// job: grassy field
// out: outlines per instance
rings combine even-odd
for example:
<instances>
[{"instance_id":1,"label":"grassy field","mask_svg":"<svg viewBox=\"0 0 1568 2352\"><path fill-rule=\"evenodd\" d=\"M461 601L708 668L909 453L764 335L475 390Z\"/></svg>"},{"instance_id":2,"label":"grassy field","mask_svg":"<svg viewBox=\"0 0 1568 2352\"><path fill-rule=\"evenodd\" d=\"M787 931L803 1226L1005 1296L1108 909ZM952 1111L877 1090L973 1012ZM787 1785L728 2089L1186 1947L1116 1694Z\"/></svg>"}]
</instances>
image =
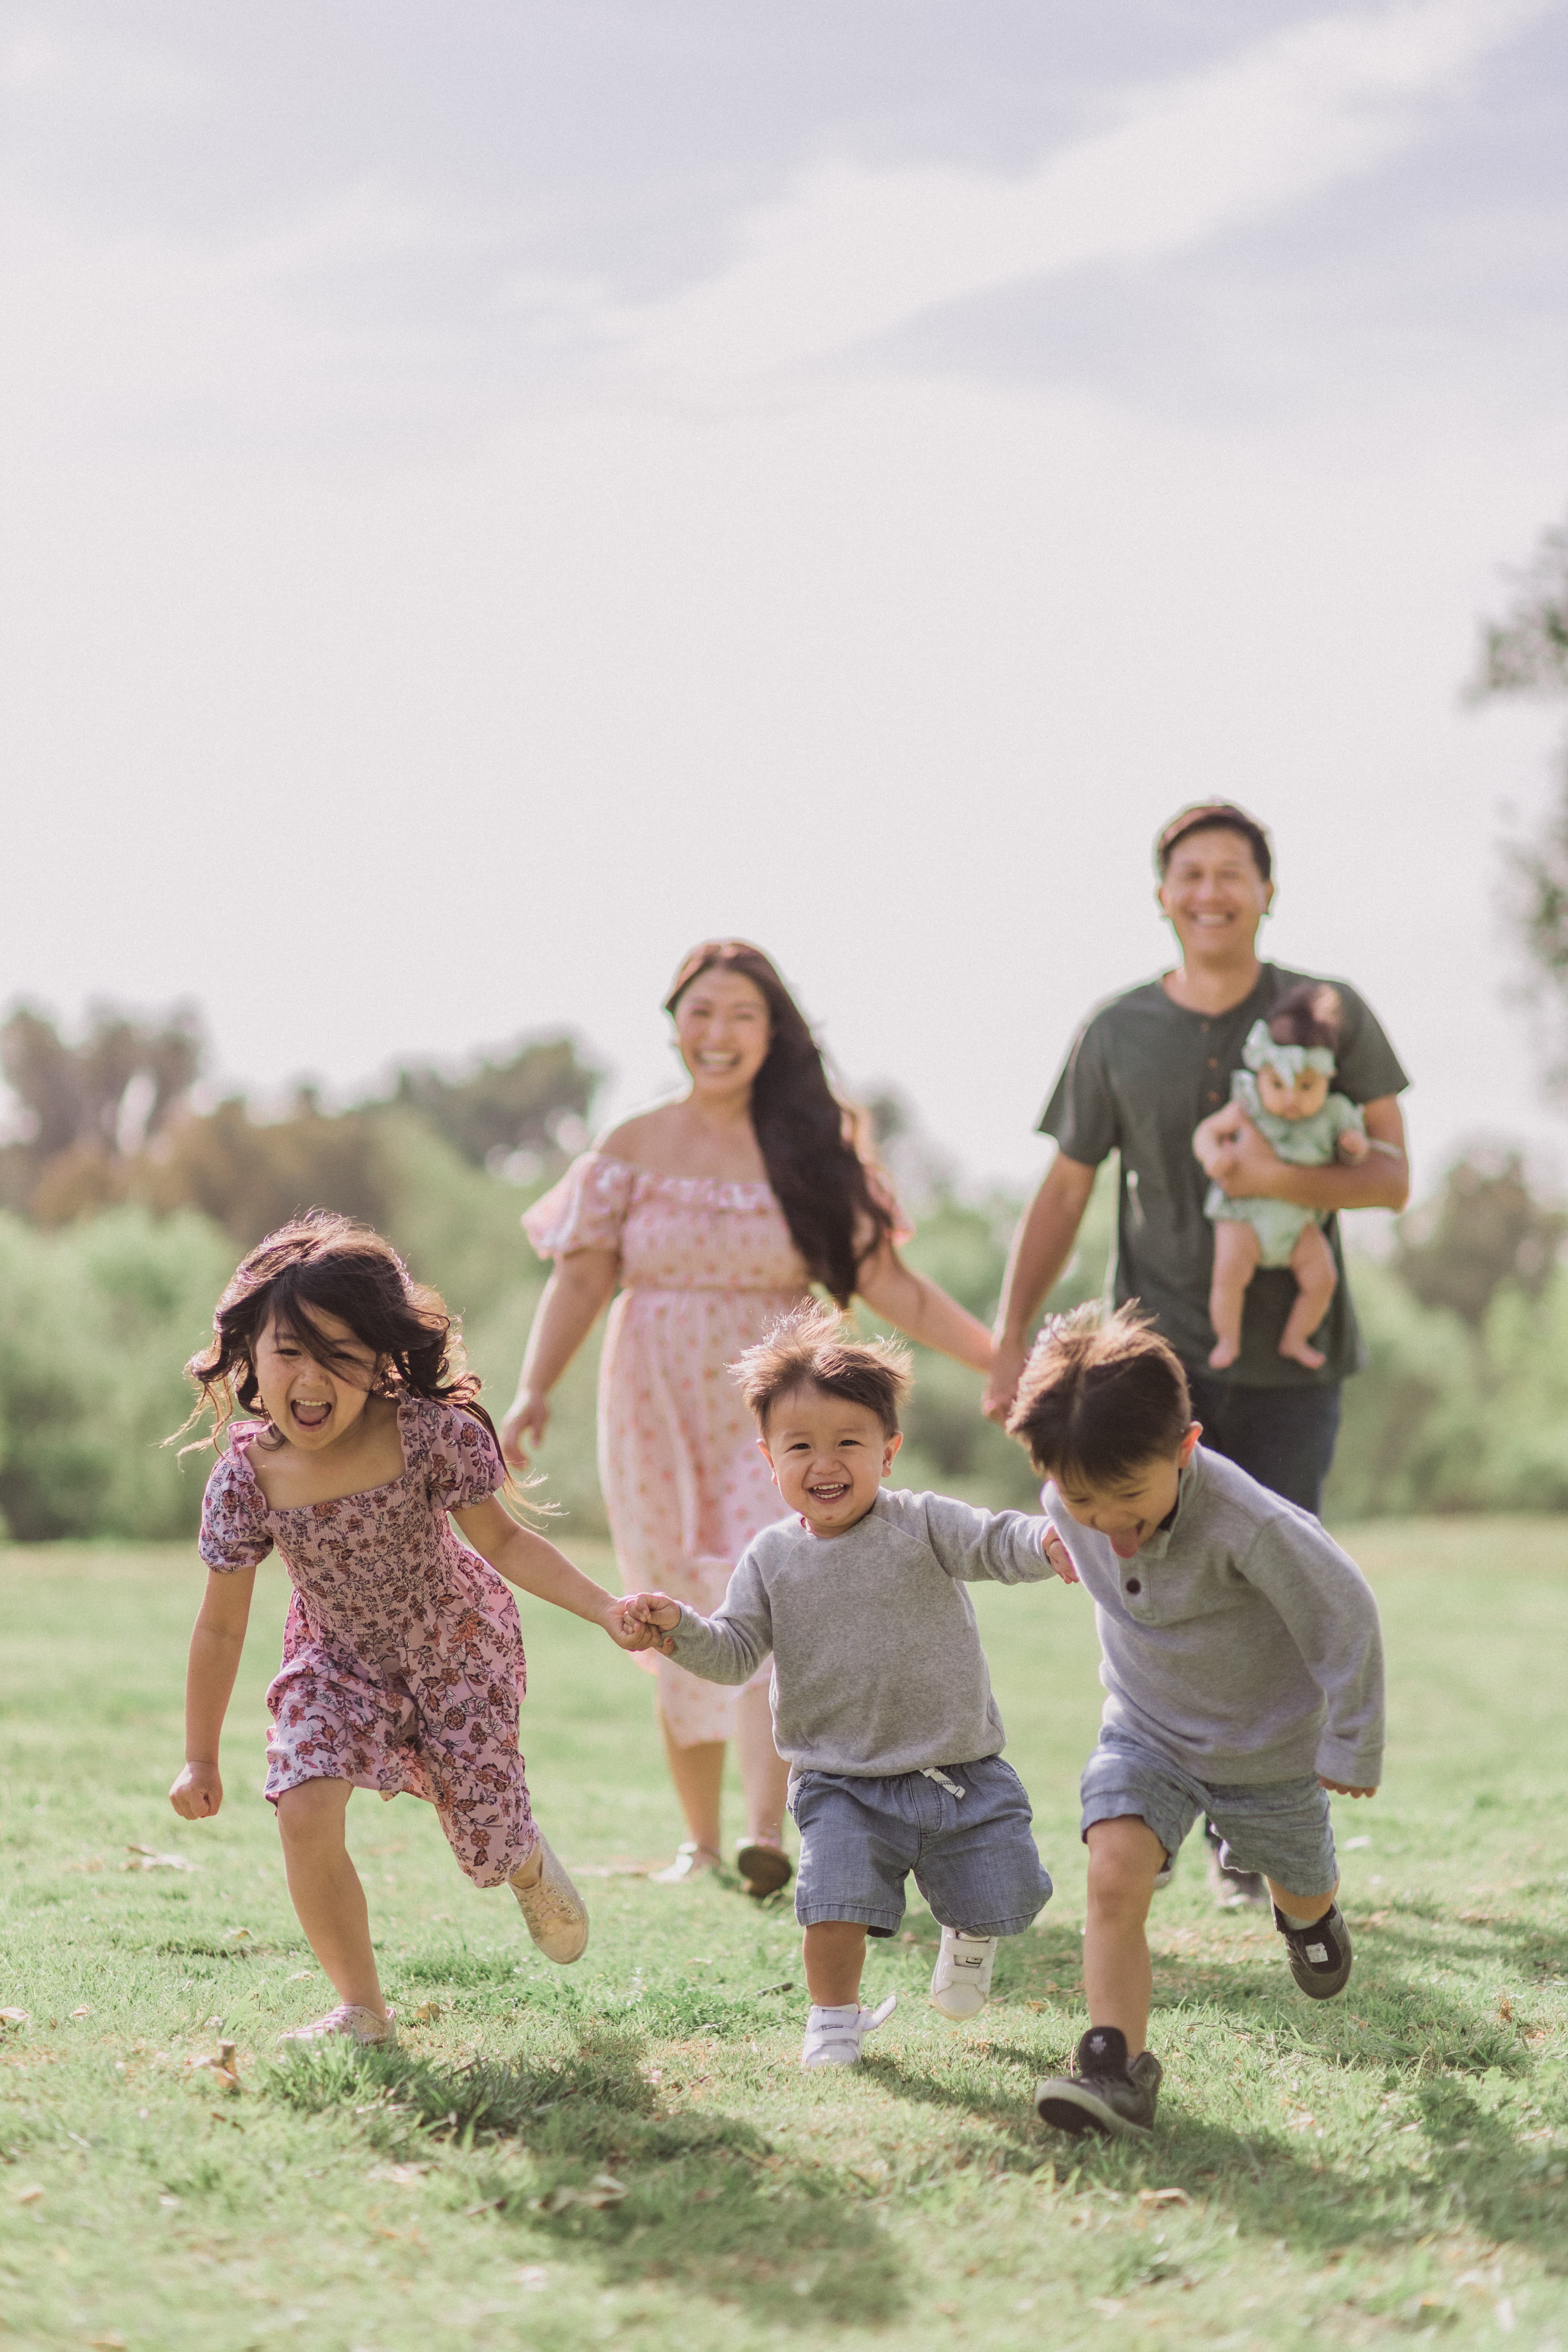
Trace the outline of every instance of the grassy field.
<instances>
[{"instance_id":1,"label":"grassy field","mask_svg":"<svg viewBox=\"0 0 1568 2352\"><path fill-rule=\"evenodd\" d=\"M179 1759L183 1650L198 1582L188 1553L62 1549L0 1552L0 1833L5 1855L0 2004L28 2014L0 2031L0 2345L422 2352L459 2346L708 2347L1105 2344L1128 2334L1173 2347L1419 2340L1568 2346L1568 1857L1564 1839L1568 1524L1524 1521L1381 1525L1347 1538L1379 1589L1394 1668L1389 1783L1373 1806L1336 1801L1358 1968L1345 1999L1319 2008L1295 1993L1270 1929L1209 1910L1192 1848L1157 1910L1155 2046L1168 2070L1157 2137L1137 2149L1068 2144L1036 2124L1028 2094L1076 2042L1083 1870L1073 1792L1099 1710L1088 1605L1062 1587L978 1594L1001 1702L1058 1894L1034 1931L1003 1948L994 2006L970 2029L948 2028L923 2002L936 1932L917 1901L902 1941L872 1948L868 1994L897 1987L903 2004L853 2075L802 2077L795 2063L805 2000L793 1916L716 1885L660 1890L636 1874L679 1834L656 1748L647 1680L579 1624L525 1601L532 1691L524 1721L536 1806L591 1899L593 1945L569 1972L538 1959L509 1896L468 1888L425 1807L357 1799L349 1820L405 2041L401 2055L276 2063L274 2036L328 2003L289 1910L261 1777L262 1692L277 1654L284 1579L267 1569L225 1755L229 1800L216 1823L178 1823L163 1795ZM202 2064L223 2036L237 2042L240 2089L227 2094Z\"/></svg>"}]
</instances>

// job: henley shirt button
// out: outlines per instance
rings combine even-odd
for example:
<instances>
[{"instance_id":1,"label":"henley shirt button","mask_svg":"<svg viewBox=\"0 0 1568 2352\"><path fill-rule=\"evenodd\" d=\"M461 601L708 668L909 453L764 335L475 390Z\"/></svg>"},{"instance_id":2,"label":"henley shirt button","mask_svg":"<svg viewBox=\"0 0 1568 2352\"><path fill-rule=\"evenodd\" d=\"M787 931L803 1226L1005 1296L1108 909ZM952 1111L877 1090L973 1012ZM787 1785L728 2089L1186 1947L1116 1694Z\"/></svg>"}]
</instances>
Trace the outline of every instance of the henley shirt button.
<instances>
[{"instance_id":1,"label":"henley shirt button","mask_svg":"<svg viewBox=\"0 0 1568 2352\"><path fill-rule=\"evenodd\" d=\"M1140 1580L1136 1578L1131 1578L1126 1580L1125 1589L1128 1593L1136 1594L1140 1592L1142 1588Z\"/></svg>"}]
</instances>

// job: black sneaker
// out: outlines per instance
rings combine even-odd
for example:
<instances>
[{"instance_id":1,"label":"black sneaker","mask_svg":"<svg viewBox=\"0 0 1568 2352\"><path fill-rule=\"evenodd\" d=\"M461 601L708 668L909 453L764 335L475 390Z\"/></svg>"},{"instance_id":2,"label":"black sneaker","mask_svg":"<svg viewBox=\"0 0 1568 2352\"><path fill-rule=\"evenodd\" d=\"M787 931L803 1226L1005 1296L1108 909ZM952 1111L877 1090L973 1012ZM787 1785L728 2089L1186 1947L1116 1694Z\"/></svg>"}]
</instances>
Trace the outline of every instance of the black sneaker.
<instances>
[{"instance_id":1,"label":"black sneaker","mask_svg":"<svg viewBox=\"0 0 1568 2352\"><path fill-rule=\"evenodd\" d=\"M1227 1910L1268 1907L1269 1899L1261 1874L1233 1869L1221 1861L1221 1836L1211 1822L1205 1822L1205 1837L1208 1848L1207 1885L1218 1907Z\"/></svg>"},{"instance_id":2,"label":"black sneaker","mask_svg":"<svg viewBox=\"0 0 1568 2352\"><path fill-rule=\"evenodd\" d=\"M1147 2050L1129 2065L1125 2038L1117 2028L1092 2028L1079 2040L1073 2074L1040 2082L1036 2090L1035 2105L1041 2120L1075 2137L1092 2132L1104 2137L1146 2137L1152 2129L1163 2073L1160 2063Z\"/></svg>"},{"instance_id":3,"label":"black sneaker","mask_svg":"<svg viewBox=\"0 0 1568 2352\"><path fill-rule=\"evenodd\" d=\"M1348 1929L1336 1902L1323 1917L1302 1929L1289 1926L1277 1906L1274 1909L1275 1925L1287 1942L1289 1966L1297 1985L1307 1996L1320 2000L1332 1997L1342 1991L1352 1971L1354 1958Z\"/></svg>"}]
</instances>

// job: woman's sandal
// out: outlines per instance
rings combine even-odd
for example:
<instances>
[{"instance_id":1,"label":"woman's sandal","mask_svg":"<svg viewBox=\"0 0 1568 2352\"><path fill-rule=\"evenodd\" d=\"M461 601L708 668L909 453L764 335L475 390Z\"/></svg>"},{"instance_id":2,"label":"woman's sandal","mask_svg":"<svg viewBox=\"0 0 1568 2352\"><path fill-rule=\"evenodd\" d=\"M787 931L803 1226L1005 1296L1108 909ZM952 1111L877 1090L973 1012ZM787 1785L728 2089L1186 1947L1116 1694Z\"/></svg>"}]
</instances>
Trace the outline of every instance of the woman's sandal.
<instances>
[{"instance_id":1,"label":"woman's sandal","mask_svg":"<svg viewBox=\"0 0 1568 2352\"><path fill-rule=\"evenodd\" d=\"M722 1858L716 1850L689 1841L679 1845L675 1862L664 1870L650 1874L649 1883L666 1885L680 1885L722 1865Z\"/></svg>"},{"instance_id":2,"label":"woman's sandal","mask_svg":"<svg viewBox=\"0 0 1568 2352\"><path fill-rule=\"evenodd\" d=\"M782 1847L753 1839L742 1839L737 1844L734 1859L735 1866L750 1896L761 1900L779 1892L793 1876L793 1865Z\"/></svg>"}]
</instances>

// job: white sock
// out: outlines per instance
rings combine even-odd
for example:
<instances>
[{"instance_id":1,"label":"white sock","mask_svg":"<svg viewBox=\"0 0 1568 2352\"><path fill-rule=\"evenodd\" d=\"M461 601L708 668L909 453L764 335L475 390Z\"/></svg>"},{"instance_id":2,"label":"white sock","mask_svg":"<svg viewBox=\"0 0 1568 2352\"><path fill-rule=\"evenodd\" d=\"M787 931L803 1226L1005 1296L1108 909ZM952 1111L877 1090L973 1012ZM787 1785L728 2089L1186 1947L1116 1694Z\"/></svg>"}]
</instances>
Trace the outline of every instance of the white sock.
<instances>
[{"instance_id":1,"label":"white sock","mask_svg":"<svg viewBox=\"0 0 1568 2352\"><path fill-rule=\"evenodd\" d=\"M1300 1917L1287 1911L1279 1906L1279 1917L1292 1929L1300 1932L1322 1924L1330 1914L1326 1911L1311 1918Z\"/></svg>"}]
</instances>

